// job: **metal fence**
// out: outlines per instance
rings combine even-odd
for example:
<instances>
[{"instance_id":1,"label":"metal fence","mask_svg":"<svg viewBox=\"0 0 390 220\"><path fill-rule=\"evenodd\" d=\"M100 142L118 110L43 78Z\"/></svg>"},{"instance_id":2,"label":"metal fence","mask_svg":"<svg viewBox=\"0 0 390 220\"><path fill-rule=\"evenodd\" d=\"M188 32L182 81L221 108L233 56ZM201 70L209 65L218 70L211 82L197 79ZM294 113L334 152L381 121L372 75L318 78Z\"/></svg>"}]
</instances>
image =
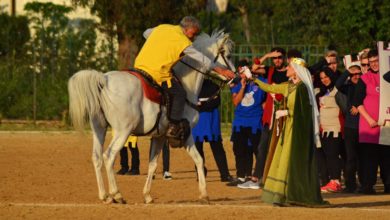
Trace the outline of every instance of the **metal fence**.
<instances>
[{"instance_id":1,"label":"metal fence","mask_svg":"<svg viewBox=\"0 0 390 220\"><path fill-rule=\"evenodd\" d=\"M314 63L318 61L320 57L323 57L325 52L328 51L326 47L315 45L279 45L261 44L257 45L251 44L240 44L235 46L232 55L232 60L236 65L239 60L246 58L250 60L256 57L260 57L269 52L274 47L279 47L283 48L287 51L290 49L294 49L298 50L302 52L303 57L309 65ZM232 98L231 93L229 88L224 88L221 93L221 104L220 109L222 132L226 134L230 134L231 130L231 124L233 120L234 116L234 106L232 103ZM269 59L266 64L270 64Z\"/></svg>"},{"instance_id":2,"label":"metal fence","mask_svg":"<svg viewBox=\"0 0 390 220\"><path fill-rule=\"evenodd\" d=\"M321 57L322 57L327 50L327 48L323 46L313 45L292 44L290 45L280 44L282 45L260 44L239 44L235 46L233 52L232 57L235 62L244 58L248 58L251 59L255 57L260 57L269 52L274 47L281 47L287 51L291 49L295 49L301 51L303 56L307 63L313 63L317 61Z\"/></svg>"}]
</instances>

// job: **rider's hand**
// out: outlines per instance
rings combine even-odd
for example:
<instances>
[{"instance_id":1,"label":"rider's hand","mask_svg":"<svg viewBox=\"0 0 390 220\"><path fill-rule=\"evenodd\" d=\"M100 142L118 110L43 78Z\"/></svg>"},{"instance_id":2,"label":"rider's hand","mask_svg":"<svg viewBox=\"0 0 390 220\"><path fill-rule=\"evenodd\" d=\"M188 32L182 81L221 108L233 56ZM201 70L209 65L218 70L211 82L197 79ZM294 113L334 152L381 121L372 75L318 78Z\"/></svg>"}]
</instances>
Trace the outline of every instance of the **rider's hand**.
<instances>
[{"instance_id":1,"label":"rider's hand","mask_svg":"<svg viewBox=\"0 0 390 220\"><path fill-rule=\"evenodd\" d=\"M214 70L219 74L223 76L229 80L235 77L235 74L231 71L230 70L219 67L215 67Z\"/></svg>"}]
</instances>

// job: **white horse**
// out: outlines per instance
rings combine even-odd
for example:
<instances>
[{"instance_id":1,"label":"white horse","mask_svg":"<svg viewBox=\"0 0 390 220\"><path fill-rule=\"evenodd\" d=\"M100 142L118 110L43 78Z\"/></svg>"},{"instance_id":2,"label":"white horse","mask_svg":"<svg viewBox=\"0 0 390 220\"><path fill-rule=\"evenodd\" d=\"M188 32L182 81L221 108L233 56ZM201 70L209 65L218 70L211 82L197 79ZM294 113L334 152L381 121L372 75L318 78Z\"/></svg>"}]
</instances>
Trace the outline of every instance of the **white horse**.
<instances>
[{"instance_id":1,"label":"white horse","mask_svg":"<svg viewBox=\"0 0 390 220\"><path fill-rule=\"evenodd\" d=\"M70 79L68 85L70 114L75 129L83 129L89 119L93 135L93 147L92 158L96 175L100 199L105 203L125 203L117 185L113 167L116 156L124 144L128 136L135 133L145 133L151 130L158 119L159 105L144 97L141 83L138 78L124 71L112 71L104 74L93 70L82 70L73 75ZM195 48L220 65L234 67L226 57L231 50L232 43L228 35L220 31L216 31L210 36L204 33L198 36L193 44ZM185 56L182 60L191 66L178 62L174 68L177 77L181 82L187 93L188 102L196 103L204 77L204 71L201 64ZM157 159L166 139L165 134L168 124L165 107L161 108L162 115L155 130L148 135L152 137L151 142L151 154L149 162L148 175L143 191L145 204L154 202L150 194L153 175L157 167ZM183 146L194 161L197 168L200 196L200 201L208 201L208 197L202 158L196 149L192 135L190 135ZM183 117L189 121L192 128L198 121L198 112L187 104L184 110ZM103 146L108 125L112 128L115 132L110 144L103 154ZM101 170L104 161L107 173L109 189L109 194L107 194L104 185Z\"/></svg>"}]
</instances>

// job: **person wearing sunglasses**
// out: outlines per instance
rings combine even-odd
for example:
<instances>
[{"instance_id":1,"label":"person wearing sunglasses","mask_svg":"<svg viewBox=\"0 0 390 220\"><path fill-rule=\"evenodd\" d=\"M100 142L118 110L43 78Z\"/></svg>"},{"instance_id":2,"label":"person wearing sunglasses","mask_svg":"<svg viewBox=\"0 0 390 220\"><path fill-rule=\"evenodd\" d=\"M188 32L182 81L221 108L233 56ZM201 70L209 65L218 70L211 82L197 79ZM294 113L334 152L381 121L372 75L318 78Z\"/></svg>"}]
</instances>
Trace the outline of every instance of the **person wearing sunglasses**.
<instances>
[{"instance_id":1,"label":"person wearing sunglasses","mask_svg":"<svg viewBox=\"0 0 390 220\"><path fill-rule=\"evenodd\" d=\"M366 72L370 69L369 68L368 53L369 49L364 49L366 50L363 50L360 54L359 58L361 67L362 74L368 73Z\"/></svg>"},{"instance_id":2,"label":"person wearing sunglasses","mask_svg":"<svg viewBox=\"0 0 390 220\"><path fill-rule=\"evenodd\" d=\"M356 86L354 102L354 106L357 106L360 115L359 122L359 134L360 152L359 165L362 169L361 187L359 192L366 194L375 194L376 192L374 188L377 178L378 165L380 168L381 176L384 187L384 193L389 194L390 192L390 147L379 144L380 130L380 125L378 124L379 112L380 88L379 61L378 51L375 49L368 51L368 59L370 68L366 74L362 75Z\"/></svg>"},{"instance_id":3,"label":"person wearing sunglasses","mask_svg":"<svg viewBox=\"0 0 390 220\"><path fill-rule=\"evenodd\" d=\"M356 86L362 74L361 67L359 62L352 62L350 66L348 66L344 73L339 77L335 84L337 90L342 94L338 94L345 96L346 103L345 104L346 109L343 112L345 118L344 125L344 135L345 157L344 171L345 185L343 192L348 193L353 193L357 190L356 176L356 172L361 173L358 170L358 158L359 136L358 127L359 129L359 113L356 106L352 105L353 100ZM337 100L337 95L336 96L336 102ZM359 179L361 176L359 174Z\"/></svg>"},{"instance_id":4,"label":"person wearing sunglasses","mask_svg":"<svg viewBox=\"0 0 390 220\"><path fill-rule=\"evenodd\" d=\"M272 133L274 117L274 111L279 110L275 107L282 106L283 95L279 94L267 93L266 100L264 106L264 112L262 118L263 129L261 133L261 137L260 142L258 146L259 157L258 159L260 163L258 167L259 169L257 172L261 174L259 180L264 182L262 175L264 171L267 156L269 147L269 143ZM286 65L285 64L285 57L286 53L284 49L279 47L271 48L271 51L260 58L255 58L252 67L252 72L256 72L259 68L264 68L265 72L265 78L267 78L267 82L272 85L273 84L280 84L288 81ZM264 66L263 63L268 59L272 59L272 66Z\"/></svg>"}]
</instances>

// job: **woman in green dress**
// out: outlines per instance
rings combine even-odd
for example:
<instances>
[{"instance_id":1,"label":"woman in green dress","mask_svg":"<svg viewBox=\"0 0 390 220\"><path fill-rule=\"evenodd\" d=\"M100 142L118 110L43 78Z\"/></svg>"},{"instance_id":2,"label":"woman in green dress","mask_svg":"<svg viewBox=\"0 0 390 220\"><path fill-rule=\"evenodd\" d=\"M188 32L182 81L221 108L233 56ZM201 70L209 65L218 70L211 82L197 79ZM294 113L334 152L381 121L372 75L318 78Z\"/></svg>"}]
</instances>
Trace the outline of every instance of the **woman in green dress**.
<instances>
[{"instance_id":1,"label":"woman in green dress","mask_svg":"<svg viewBox=\"0 0 390 220\"><path fill-rule=\"evenodd\" d=\"M271 85L264 83L259 80L255 80L261 89L267 92L281 94L285 97L287 104L287 109L283 110L278 110L275 114L276 118L286 117L284 125L279 138L271 165L263 190L262 199L265 202L280 206L291 205L320 206L328 204L321 197L317 168L317 164L315 160L315 147L320 147L318 117L318 109L313 91L313 87L310 73L305 66L305 60L294 57L287 68L287 77L289 77L289 81L283 84Z\"/></svg>"}]
</instances>

